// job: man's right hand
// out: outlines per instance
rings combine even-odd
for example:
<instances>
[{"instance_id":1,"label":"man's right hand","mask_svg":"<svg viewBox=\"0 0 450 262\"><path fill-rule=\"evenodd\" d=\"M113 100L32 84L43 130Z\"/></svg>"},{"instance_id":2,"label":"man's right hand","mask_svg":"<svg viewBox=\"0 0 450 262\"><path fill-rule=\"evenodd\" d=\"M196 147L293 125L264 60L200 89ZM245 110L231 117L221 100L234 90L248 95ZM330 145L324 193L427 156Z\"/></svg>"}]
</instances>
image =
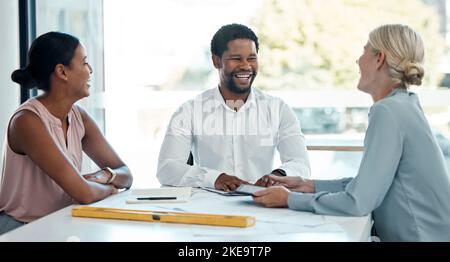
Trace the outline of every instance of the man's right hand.
<instances>
[{"instance_id":1,"label":"man's right hand","mask_svg":"<svg viewBox=\"0 0 450 262\"><path fill-rule=\"evenodd\" d=\"M273 185L285 186L288 189L292 191L298 192L309 193L315 193L315 185L313 180L303 178L298 176L289 176L283 177L272 175L270 175L269 178L271 181Z\"/></svg>"},{"instance_id":2,"label":"man's right hand","mask_svg":"<svg viewBox=\"0 0 450 262\"><path fill-rule=\"evenodd\" d=\"M233 191L242 184L247 184L249 183L235 176L231 176L226 174L227 173L223 173L219 175L219 176L216 180L214 185L216 189L221 190L228 192Z\"/></svg>"}]
</instances>

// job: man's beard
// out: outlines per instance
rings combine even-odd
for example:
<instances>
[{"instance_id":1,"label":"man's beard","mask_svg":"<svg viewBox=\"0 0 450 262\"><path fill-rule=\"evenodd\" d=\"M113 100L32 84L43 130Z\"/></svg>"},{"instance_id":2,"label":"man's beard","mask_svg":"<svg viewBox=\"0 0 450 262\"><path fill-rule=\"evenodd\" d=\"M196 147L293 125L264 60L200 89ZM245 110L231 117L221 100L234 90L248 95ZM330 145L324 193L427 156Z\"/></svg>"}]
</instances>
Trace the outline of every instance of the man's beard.
<instances>
[{"instance_id":1,"label":"man's beard","mask_svg":"<svg viewBox=\"0 0 450 262\"><path fill-rule=\"evenodd\" d=\"M227 81L226 82L226 86L229 91L236 94L242 94L249 93L251 89L252 84L256 76L256 72L255 71L251 71L252 74L250 82L248 86L249 87L243 88L239 87L235 82L234 79L234 75L238 73L239 72L232 72L229 76Z\"/></svg>"}]
</instances>

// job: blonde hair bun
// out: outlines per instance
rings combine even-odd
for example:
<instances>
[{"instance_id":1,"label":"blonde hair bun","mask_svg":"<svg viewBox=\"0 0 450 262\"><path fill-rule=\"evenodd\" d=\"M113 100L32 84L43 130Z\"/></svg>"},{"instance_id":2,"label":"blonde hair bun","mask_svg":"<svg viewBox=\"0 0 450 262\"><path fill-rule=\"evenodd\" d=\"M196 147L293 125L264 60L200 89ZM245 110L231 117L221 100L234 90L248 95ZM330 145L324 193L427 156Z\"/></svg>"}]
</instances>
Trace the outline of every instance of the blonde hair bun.
<instances>
[{"instance_id":1,"label":"blonde hair bun","mask_svg":"<svg viewBox=\"0 0 450 262\"><path fill-rule=\"evenodd\" d=\"M404 80L407 84L412 85L420 86L422 84L422 80L424 75L424 70L421 64L408 62L409 63L405 63L404 68L404 75L405 79Z\"/></svg>"},{"instance_id":2,"label":"blonde hair bun","mask_svg":"<svg viewBox=\"0 0 450 262\"><path fill-rule=\"evenodd\" d=\"M386 54L386 61L390 78L396 83L400 84L407 89L411 85L421 85L424 74L423 61L424 63L424 47L423 42L419 34L409 27L405 25L397 24L389 24L378 27L369 34L369 43L373 49L382 52Z\"/></svg>"}]
</instances>

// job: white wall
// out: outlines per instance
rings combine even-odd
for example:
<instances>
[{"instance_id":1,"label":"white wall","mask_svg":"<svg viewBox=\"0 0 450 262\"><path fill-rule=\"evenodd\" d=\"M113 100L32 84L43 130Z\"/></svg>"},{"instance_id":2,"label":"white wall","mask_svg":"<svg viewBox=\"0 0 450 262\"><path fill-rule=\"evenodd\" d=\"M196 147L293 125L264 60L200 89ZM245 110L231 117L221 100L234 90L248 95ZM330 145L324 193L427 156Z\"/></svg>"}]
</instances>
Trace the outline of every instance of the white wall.
<instances>
[{"instance_id":1,"label":"white wall","mask_svg":"<svg viewBox=\"0 0 450 262\"><path fill-rule=\"evenodd\" d=\"M14 109L18 107L20 98L20 90L19 86L13 83L10 78L11 72L19 67L19 45L18 12L18 1L6 1L0 0L0 40L2 38L0 52L0 130L1 151L3 149L3 143L8 120ZM2 156L0 159L0 164L2 164L3 158Z\"/></svg>"}]
</instances>

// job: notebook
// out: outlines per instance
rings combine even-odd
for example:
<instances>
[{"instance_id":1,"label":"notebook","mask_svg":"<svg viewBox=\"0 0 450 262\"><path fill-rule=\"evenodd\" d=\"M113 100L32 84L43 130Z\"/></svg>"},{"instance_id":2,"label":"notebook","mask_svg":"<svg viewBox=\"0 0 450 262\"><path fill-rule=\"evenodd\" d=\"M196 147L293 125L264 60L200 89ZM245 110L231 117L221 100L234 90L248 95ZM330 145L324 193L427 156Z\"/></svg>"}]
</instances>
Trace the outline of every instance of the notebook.
<instances>
[{"instance_id":1,"label":"notebook","mask_svg":"<svg viewBox=\"0 0 450 262\"><path fill-rule=\"evenodd\" d=\"M126 201L127 204L164 203L176 203L187 202L191 195L192 191L192 187L165 187L161 188L137 189L132 189L131 195Z\"/></svg>"}]
</instances>

